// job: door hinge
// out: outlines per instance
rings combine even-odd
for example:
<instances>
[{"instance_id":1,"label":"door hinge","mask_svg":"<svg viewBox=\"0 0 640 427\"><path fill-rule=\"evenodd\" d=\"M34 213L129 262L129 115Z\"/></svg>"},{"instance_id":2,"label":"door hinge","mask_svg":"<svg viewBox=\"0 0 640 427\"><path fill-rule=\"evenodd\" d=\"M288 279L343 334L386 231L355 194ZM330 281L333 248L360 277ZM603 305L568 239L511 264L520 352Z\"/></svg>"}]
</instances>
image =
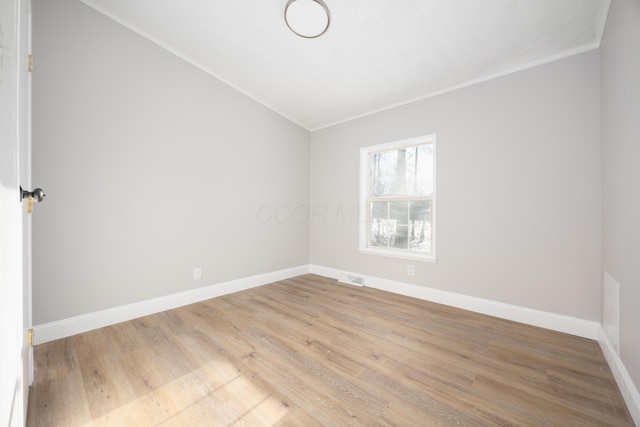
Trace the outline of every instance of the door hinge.
<instances>
[{"instance_id":1,"label":"door hinge","mask_svg":"<svg viewBox=\"0 0 640 427\"><path fill-rule=\"evenodd\" d=\"M27 71L29 72L33 72L33 55L29 53L28 58Z\"/></svg>"},{"instance_id":2,"label":"door hinge","mask_svg":"<svg viewBox=\"0 0 640 427\"><path fill-rule=\"evenodd\" d=\"M28 329L28 335L27 340L29 347L33 347L34 345L34 330L32 329Z\"/></svg>"}]
</instances>

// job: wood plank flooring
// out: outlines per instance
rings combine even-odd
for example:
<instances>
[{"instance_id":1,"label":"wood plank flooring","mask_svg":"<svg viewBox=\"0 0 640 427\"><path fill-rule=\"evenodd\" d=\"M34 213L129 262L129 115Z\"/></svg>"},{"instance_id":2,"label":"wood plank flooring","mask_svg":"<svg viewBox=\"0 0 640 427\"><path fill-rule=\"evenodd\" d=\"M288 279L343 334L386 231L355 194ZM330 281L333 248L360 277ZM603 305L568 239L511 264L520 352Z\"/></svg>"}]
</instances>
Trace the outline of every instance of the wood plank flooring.
<instances>
[{"instance_id":1,"label":"wood plank flooring","mask_svg":"<svg viewBox=\"0 0 640 427\"><path fill-rule=\"evenodd\" d=\"M368 288L351 288L320 276L306 275L40 345L35 348L35 379L29 402L28 426L388 426L634 426L597 342Z\"/></svg>"}]
</instances>

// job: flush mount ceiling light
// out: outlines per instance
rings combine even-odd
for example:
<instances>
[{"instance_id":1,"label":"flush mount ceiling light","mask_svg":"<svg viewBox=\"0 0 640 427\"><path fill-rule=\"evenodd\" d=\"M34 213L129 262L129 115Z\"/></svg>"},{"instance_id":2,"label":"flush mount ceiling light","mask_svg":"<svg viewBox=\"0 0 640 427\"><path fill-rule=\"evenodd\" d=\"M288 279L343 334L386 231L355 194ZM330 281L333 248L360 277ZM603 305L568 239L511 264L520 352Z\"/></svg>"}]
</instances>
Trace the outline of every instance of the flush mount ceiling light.
<instances>
[{"instance_id":1,"label":"flush mount ceiling light","mask_svg":"<svg viewBox=\"0 0 640 427\"><path fill-rule=\"evenodd\" d=\"M308 38L316 38L323 34L328 29L330 21L330 14L328 8L322 0L289 0L285 8L285 21L290 29L296 34L301 37Z\"/></svg>"}]
</instances>

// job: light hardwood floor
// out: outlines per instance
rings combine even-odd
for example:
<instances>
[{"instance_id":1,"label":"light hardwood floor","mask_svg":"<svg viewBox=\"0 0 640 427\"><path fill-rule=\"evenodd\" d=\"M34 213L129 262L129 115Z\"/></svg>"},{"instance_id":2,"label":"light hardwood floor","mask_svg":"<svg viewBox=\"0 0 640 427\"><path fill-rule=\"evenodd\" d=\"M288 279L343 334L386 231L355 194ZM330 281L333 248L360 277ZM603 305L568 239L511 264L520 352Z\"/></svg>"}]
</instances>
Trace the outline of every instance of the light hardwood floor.
<instances>
[{"instance_id":1,"label":"light hardwood floor","mask_svg":"<svg viewBox=\"0 0 640 427\"><path fill-rule=\"evenodd\" d=\"M35 381L30 395L28 426L76 426L99 425L126 426L317 426L391 426L633 426L632 421L597 342L367 288L351 288L315 275L306 275L40 345L35 348Z\"/></svg>"}]
</instances>

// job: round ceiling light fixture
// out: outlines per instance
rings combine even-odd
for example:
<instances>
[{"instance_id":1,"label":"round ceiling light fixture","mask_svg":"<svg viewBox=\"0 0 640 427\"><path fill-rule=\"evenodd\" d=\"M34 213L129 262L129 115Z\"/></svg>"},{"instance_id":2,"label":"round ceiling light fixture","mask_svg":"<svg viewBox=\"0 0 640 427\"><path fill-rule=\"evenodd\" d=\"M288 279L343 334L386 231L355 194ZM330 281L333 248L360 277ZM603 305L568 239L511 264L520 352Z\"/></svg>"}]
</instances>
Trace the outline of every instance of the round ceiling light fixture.
<instances>
[{"instance_id":1,"label":"round ceiling light fixture","mask_svg":"<svg viewBox=\"0 0 640 427\"><path fill-rule=\"evenodd\" d=\"M328 8L322 0L289 0L286 5L284 15L287 26L296 34L301 37L308 38L315 38L325 33L329 26L330 22L330 14Z\"/></svg>"}]
</instances>

